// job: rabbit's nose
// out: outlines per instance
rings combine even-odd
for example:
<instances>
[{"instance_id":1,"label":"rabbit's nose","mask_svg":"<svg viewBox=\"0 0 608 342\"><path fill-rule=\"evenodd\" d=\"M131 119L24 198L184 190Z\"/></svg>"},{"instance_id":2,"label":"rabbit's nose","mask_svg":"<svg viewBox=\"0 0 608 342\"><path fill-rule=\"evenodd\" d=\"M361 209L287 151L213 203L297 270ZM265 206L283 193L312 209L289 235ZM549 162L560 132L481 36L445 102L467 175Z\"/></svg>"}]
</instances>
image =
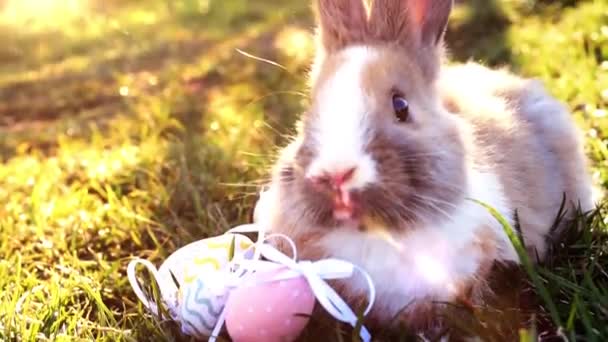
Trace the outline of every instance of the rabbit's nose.
<instances>
[{"instance_id":1,"label":"rabbit's nose","mask_svg":"<svg viewBox=\"0 0 608 342\"><path fill-rule=\"evenodd\" d=\"M313 184L321 186L326 186L331 188L335 190L340 190L343 188L344 184L351 180L354 177L356 170L355 166L338 171L330 172L325 172L319 175L313 175L309 176L309 178Z\"/></svg>"}]
</instances>

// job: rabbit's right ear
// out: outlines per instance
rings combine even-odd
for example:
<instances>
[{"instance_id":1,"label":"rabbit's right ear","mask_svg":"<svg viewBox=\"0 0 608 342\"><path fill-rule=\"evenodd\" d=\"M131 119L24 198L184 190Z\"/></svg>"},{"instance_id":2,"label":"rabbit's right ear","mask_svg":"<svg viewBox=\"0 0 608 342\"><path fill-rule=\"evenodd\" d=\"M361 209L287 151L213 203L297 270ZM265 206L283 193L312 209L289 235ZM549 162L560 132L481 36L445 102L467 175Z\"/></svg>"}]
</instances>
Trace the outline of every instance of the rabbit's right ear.
<instances>
[{"instance_id":1,"label":"rabbit's right ear","mask_svg":"<svg viewBox=\"0 0 608 342\"><path fill-rule=\"evenodd\" d=\"M318 28L318 34L324 49L327 51L336 51L353 44L361 43L366 39L368 32L367 24L368 18L368 12L362 0L314 0L315 10L317 16Z\"/></svg>"},{"instance_id":2,"label":"rabbit's right ear","mask_svg":"<svg viewBox=\"0 0 608 342\"><path fill-rule=\"evenodd\" d=\"M381 41L392 41L396 42L409 43L410 47L419 48L435 48L441 41L445 32L450 14L453 6L453 0L374 0L372 6L370 24L375 37ZM417 45L411 46L412 42Z\"/></svg>"}]
</instances>

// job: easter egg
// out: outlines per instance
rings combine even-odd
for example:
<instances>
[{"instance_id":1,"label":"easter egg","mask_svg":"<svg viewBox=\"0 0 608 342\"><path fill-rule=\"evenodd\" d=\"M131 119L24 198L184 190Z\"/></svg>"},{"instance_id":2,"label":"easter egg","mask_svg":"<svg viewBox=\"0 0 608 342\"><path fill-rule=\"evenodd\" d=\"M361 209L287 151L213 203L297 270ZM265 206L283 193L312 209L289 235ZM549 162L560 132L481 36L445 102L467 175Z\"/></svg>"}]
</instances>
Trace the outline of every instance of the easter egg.
<instances>
[{"instance_id":1,"label":"easter egg","mask_svg":"<svg viewBox=\"0 0 608 342\"><path fill-rule=\"evenodd\" d=\"M298 337L307 324L315 303L315 297L305 277L300 277L277 281L264 282L281 272L285 268L277 268L277 270L255 273L248 277L241 286L231 291L226 302L226 312L225 321L228 332L234 342L246 342L263 341L274 342L293 341Z\"/></svg>"},{"instance_id":2,"label":"easter egg","mask_svg":"<svg viewBox=\"0 0 608 342\"><path fill-rule=\"evenodd\" d=\"M191 283L186 284L181 290L181 300L179 304L180 319L182 332L187 335L202 338L210 336L225 306L228 290L223 281L225 273L221 272L208 272Z\"/></svg>"},{"instance_id":3,"label":"easter egg","mask_svg":"<svg viewBox=\"0 0 608 342\"><path fill-rule=\"evenodd\" d=\"M228 290L225 285L225 278L228 274L226 268L229 262L231 246L234 246L234 255L242 255L247 258L252 257L253 252L249 248L253 243L245 235L224 235L197 241L187 245L174 252L161 266L158 271L157 281L162 290L163 300L172 318L180 323L182 331L187 335L202 338L209 337L225 304Z\"/></svg>"},{"instance_id":4,"label":"easter egg","mask_svg":"<svg viewBox=\"0 0 608 342\"><path fill-rule=\"evenodd\" d=\"M210 274L223 268L229 263L230 251L231 246L234 242L234 251L235 255L243 254L246 251L253 245L252 241L244 235L236 235L227 234L219 236L205 239L194 242L182 247L167 258L158 270L160 277L163 281L172 283L174 278L181 286L192 283L203 274Z\"/></svg>"}]
</instances>

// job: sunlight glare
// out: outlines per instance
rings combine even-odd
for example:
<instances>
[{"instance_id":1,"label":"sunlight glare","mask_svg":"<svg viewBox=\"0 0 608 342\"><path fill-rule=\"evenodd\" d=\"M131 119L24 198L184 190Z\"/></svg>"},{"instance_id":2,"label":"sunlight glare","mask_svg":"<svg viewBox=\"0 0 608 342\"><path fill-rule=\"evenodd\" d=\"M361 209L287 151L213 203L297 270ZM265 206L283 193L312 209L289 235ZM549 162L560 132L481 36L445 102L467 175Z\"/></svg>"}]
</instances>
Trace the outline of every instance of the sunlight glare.
<instances>
[{"instance_id":1,"label":"sunlight glare","mask_svg":"<svg viewBox=\"0 0 608 342\"><path fill-rule=\"evenodd\" d=\"M9 0L0 14L9 22L15 23L35 23L49 25L57 25L60 21L65 21L82 14L87 6L88 0Z\"/></svg>"},{"instance_id":2,"label":"sunlight glare","mask_svg":"<svg viewBox=\"0 0 608 342\"><path fill-rule=\"evenodd\" d=\"M314 41L308 31L304 29L296 27L287 27L280 32L275 41L275 47L281 51L286 56L298 63L303 63L312 57L312 52L314 48Z\"/></svg>"}]
</instances>

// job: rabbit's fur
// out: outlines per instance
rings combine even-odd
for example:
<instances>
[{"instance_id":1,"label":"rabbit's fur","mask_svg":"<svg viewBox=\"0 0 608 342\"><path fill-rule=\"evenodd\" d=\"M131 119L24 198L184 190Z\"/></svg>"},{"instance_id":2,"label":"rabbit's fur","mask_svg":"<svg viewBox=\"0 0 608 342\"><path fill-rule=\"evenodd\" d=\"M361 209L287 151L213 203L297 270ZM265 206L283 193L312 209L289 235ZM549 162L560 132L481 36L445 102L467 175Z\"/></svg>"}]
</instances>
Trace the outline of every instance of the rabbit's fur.
<instances>
[{"instance_id":1,"label":"rabbit's fur","mask_svg":"<svg viewBox=\"0 0 608 342\"><path fill-rule=\"evenodd\" d=\"M501 226L484 208L470 199L482 201L494 207L513 224L517 213L524 240L532 257L545 255L548 236L565 194L570 214L578 205L584 210L591 209L591 183L579 134L566 108L548 94L539 82L520 78L503 71L494 71L473 63L459 66L442 66L442 37L452 5L452 0L375 0L368 9L360 0L316 0L319 45L311 74L311 108L301 117L296 138L279 154L269 190L256 208L256 219L271 232L283 233L293 238L303 259L337 257L358 264L370 274L376 286L377 298L370 319L382 326L400 311L404 320L425 322L418 326L429 327L429 303L434 301L477 300L486 289L486 279L494 263L518 262L518 257ZM356 277L341 284L341 293L358 304L365 301L366 285ZM338 190L313 183L314 177L339 172L345 168L354 170ZM396 94L408 100L410 115L406 122L396 122L391 97ZM342 201L349 207L350 220L336 215L336 203Z\"/></svg>"}]
</instances>

